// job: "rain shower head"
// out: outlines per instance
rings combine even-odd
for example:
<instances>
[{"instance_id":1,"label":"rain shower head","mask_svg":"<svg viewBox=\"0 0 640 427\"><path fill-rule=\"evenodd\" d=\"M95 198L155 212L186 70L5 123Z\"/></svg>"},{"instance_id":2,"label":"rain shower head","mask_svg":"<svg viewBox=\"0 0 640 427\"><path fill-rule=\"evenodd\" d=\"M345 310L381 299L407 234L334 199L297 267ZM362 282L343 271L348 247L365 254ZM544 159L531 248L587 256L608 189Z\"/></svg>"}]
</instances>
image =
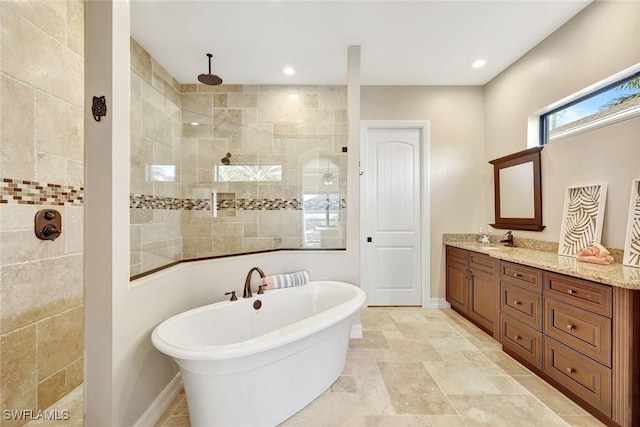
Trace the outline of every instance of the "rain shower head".
<instances>
[{"instance_id":1,"label":"rain shower head","mask_svg":"<svg viewBox=\"0 0 640 427\"><path fill-rule=\"evenodd\" d=\"M220 77L211 73L211 60L213 55L209 53L207 53L207 55L209 59L209 72L206 74L201 74L198 76L198 80L202 83L208 85L220 85L223 81Z\"/></svg>"}]
</instances>

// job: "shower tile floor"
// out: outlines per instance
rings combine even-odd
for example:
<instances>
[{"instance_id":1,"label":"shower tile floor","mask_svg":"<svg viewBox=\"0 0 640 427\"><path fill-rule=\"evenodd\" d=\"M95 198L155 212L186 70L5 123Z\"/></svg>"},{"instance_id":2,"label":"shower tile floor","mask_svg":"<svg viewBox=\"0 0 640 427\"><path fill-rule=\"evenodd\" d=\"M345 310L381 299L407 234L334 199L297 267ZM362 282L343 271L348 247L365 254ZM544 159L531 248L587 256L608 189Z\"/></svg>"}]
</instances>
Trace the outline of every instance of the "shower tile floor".
<instances>
[{"instance_id":1,"label":"shower tile floor","mask_svg":"<svg viewBox=\"0 0 640 427\"><path fill-rule=\"evenodd\" d=\"M416 308L364 308L361 313L364 336L363 340L351 340L345 369L342 376L321 396L294 416L283 423L281 427L370 426L408 427L413 426L490 426L494 427L543 426L603 426L599 421L501 351L500 344L453 311ZM181 391L155 427L190 426L185 394Z\"/></svg>"},{"instance_id":2,"label":"shower tile floor","mask_svg":"<svg viewBox=\"0 0 640 427\"><path fill-rule=\"evenodd\" d=\"M364 336L362 340L351 340L345 369L342 376L324 393L308 406L283 423L280 427L324 427L345 426L432 427L484 426L501 427L604 426L600 422L504 353L497 342L452 310L437 310L412 307L363 308L361 314ZM83 425L83 393L81 385L48 409L69 410L69 421L31 421L27 426L73 427ZM182 390L158 422L155 427L190 427L186 397Z\"/></svg>"}]
</instances>

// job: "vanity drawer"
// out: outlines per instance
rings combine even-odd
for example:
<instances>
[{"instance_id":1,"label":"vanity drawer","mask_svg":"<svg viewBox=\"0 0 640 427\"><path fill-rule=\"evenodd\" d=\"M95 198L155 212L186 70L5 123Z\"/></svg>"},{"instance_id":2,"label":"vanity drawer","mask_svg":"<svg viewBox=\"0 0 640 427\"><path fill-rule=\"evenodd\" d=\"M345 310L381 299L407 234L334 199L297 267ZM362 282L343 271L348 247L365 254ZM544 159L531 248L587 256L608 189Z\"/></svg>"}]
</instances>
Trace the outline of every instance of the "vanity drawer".
<instances>
[{"instance_id":1,"label":"vanity drawer","mask_svg":"<svg viewBox=\"0 0 640 427\"><path fill-rule=\"evenodd\" d=\"M500 340L503 346L509 349L536 367L542 370L542 333L502 313L501 317Z\"/></svg>"},{"instance_id":2,"label":"vanity drawer","mask_svg":"<svg viewBox=\"0 0 640 427\"><path fill-rule=\"evenodd\" d=\"M542 330L542 294L532 292L511 284L503 282L501 285L501 311L526 324L538 330Z\"/></svg>"},{"instance_id":3,"label":"vanity drawer","mask_svg":"<svg viewBox=\"0 0 640 427\"><path fill-rule=\"evenodd\" d=\"M500 280L515 284L537 292L542 292L542 272L537 269L507 262L501 260L500 267Z\"/></svg>"},{"instance_id":4,"label":"vanity drawer","mask_svg":"<svg viewBox=\"0 0 640 427\"><path fill-rule=\"evenodd\" d=\"M612 326L611 319L550 298L545 297L544 304L545 312L544 333L580 352L606 365L611 368L611 348Z\"/></svg>"},{"instance_id":5,"label":"vanity drawer","mask_svg":"<svg viewBox=\"0 0 640 427\"><path fill-rule=\"evenodd\" d=\"M447 246L447 256L451 259L464 264L468 264L469 256L469 251L455 247Z\"/></svg>"},{"instance_id":6,"label":"vanity drawer","mask_svg":"<svg viewBox=\"0 0 640 427\"><path fill-rule=\"evenodd\" d=\"M553 273L545 273L544 278L544 294L554 298L585 309L610 317L612 316L612 288L613 287Z\"/></svg>"},{"instance_id":7,"label":"vanity drawer","mask_svg":"<svg viewBox=\"0 0 640 427\"><path fill-rule=\"evenodd\" d=\"M470 251L469 254L469 265L474 268L484 271L491 274L494 274L496 259L491 257L488 255Z\"/></svg>"},{"instance_id":8,"label":"vanity drawer","mask_svg":"<svg viewBox=\"0 0 640 427\"><path fill-rule=\"evenodd\" d=\"M544 340L544 370L548 375L606 415L611 416L611 370L591 359L546 336Z\"/></svg>"}]
</instances>

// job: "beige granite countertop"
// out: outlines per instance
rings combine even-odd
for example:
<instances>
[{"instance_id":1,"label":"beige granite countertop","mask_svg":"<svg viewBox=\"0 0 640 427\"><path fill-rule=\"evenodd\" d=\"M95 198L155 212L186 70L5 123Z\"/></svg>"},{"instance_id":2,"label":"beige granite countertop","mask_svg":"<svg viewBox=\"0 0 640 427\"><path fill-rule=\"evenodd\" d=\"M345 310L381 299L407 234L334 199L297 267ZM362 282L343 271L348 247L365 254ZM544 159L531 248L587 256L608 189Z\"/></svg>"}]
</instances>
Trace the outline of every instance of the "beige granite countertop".
<instances>
[{"instance_id":1,"label":"beige granite countertop","mask_svg":"<svg viewBox=\"0 0 640 427\"><path fill-rule=\"evenodd\" d=\"M499 243L484 244L459 237L464 235L444 235L443 244L486 254L499 259L546 270L622 288L640 290L640 268L627 267L618 262L608 265L598 265L580 262L571 257L560 256L555 252L544 250L520 247L508 248ZM516 245L519 243L516 237Z\"/></svg>"}]
</instances>

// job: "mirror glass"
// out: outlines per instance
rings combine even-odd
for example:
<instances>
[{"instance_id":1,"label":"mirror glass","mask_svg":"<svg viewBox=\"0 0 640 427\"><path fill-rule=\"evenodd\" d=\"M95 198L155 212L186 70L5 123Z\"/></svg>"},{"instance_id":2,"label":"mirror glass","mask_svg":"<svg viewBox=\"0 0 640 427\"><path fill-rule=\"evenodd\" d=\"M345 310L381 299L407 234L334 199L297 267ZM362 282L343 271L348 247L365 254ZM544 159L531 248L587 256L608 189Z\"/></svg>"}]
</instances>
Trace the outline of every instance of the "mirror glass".
<instances>
[{"instance_id":1,"label":"mirror glass","mask_svg":"<svg viewBox=\"0 0 640 427\"><path fill-rule=\"evenodd\" d=\"M541 147L536 147L490 161L494 168L495 224L490 224L493 228L502 229L514 229L540 231L546 227L542 225L541 178L540 155Z\"/></svg>"},{"instance_id":2,"label":"mirror glass","mask_svg":"<svg viewBox=\"0 0 640 427\"><path fill-rule=\"evenodd\" d=\"M534 182L533 178L534 174L533 166L533 162L529 162L500 169L500 217L507 218L535 218L534 201Z\"/></svg>"}]
</instances>

